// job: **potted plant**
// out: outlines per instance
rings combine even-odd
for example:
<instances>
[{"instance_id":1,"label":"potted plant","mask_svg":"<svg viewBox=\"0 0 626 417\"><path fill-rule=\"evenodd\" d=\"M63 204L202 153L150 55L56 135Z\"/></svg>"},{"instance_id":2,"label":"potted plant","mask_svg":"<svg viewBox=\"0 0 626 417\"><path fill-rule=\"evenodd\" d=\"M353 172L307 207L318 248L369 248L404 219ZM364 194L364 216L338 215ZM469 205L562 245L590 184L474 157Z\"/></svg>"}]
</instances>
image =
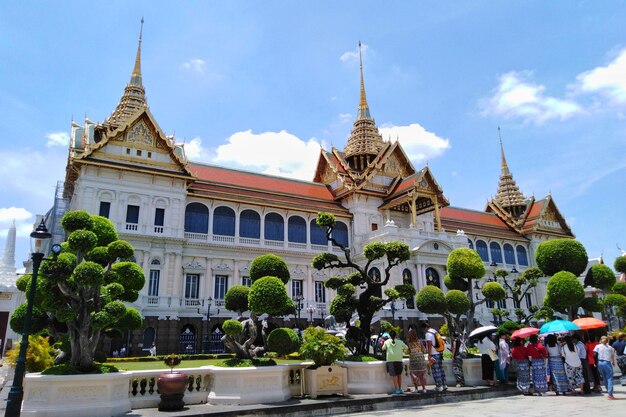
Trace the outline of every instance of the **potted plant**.
<instances>
[{"instance_id":1,"label":"potted plant","mask_svg":"<svg viewBox=\"0 0 626 417\"><path fill-rule=\"evenodd\" d=\"M182 410L184 406L183 398L189 382L189 378L187 374L183 372L173 371L173 368L181 363L181 357L175 354L171 354L165 358L164 363L170 367L170 372L165 372L160 374L157 380L157 384L161 399L158 407L159 411L175 411Z\"/></svg>"},{"instance_id":2,"label":"potted plant","mask_svg":"<svg viewBox=\"0 0 626 417\"><path fill-rule=\"evenodd\" d=\"M319 395L347 394L347 372L345 368L334 364L335 362L344 358L346 352L343 339L332 334L326 333L324 329L310 327L304 331L304 339L300 349L300 355L305 358L313 361L314 365L305 370L305 386L306 392L311 398L315 398Z\"/></svg>"}]
</instances>

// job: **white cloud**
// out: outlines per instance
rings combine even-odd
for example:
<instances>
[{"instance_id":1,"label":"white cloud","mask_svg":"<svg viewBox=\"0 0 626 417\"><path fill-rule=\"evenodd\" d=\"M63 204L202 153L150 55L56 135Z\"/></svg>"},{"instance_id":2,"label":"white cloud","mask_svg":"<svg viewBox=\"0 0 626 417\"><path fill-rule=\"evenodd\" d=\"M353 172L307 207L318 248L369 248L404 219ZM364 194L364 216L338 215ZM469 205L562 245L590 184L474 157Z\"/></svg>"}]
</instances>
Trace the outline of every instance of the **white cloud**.
<instances>
[{"instance_id":1,"label":"white cloud","mask_svg":"<svg viewBox=\"0 0 626 417\"><path fill-rule=\"evenodd\" d=\"M359 60L359 47L357 46L354 50L345 52L341 55L339 59L343 62L358 62ZM362 43L361 44L361 52L364 57L366 53L369 48L366 44Z\"/></svg>"},{"instance_id":2,"label":"white cloud","mask_svg":"<svg viewBox=\"0 0 626 417\"><path fill-rule=\"evenodd\" d=\"M206 61L202 60L203 59L195 58L197 59L192 59L188 61L181 64L182 68L188 70L198 73L204 73L206 66Z\"/></svg>"},{"instance_id":3,"label":"white cloud","mask_svg":"<svg viewBox=\"0 0 626 417\"><path fill-rule=\"evenodd\" d=\"M320 144L315 138L305 141L283 130L279 132L266 132L257 134L248 130L235 133L228 138L228 143L220 146L216 150L216 156L213 160L217 163L224 163L237 166L267 174L284 176L308 181L312 179L315 167L319 156Z\"/></svg>"},{"instance_id":4,"label":"white cloud","mask_svg":"<svg viewBox=\"0 0 626 417\"><path fill-rule=\"evenodd\" d=\"M46 146L49 147L60 146L67 147L69 144L69 134L66 132L54 132L52 133L47 133L46 135L47 141Z\"/></svg>"},{"instance_id":5,"label":"white cloud","mask_svg":"<svg viewBox=\"0 0 626 417\"><path fill-rule=\"evenodd\" d=\"M605 66L601 66L582 73L577 76L577 85L574 87L582 92L589 93L600 93L608 97L614 104L626 104L626 49L622 49L614 60Z\"/></svg>"},{"instance_id":6,"label":"white cloud","mask_svg":"<svg viewBox=\"0 0 626 417\"><path fill-rule=\"evenodd\" d=\"M202 160L206 158L206 152L202 145L202 139L199 137L195 137L189 142L184 144L185 153L188 159L193 160Z\"/></svg>"},{"instance_id":7,"label":"white cloud","mask_svg":"<svg viewBox=\"0 0 626 417\"><path fill-rule=\"evenodd\" d=\"M495 88L492 96L484 106L484 114L502 116L506 118L513 118L518 117L530 122L540 124L551 119L565 120L583 111L581 107L574 101L566 99L561 99L545 95L545 85L536 84L529 81L533 73L527 71L519 72L513 71L500 76L499 85Z\"/></svg>"},{"instance_id":8,"label":"white cloud","mask_svg":"<svg viewBox=\"0 0 626 417\"><path fill-rule=\"evenodd\" d=\"M0 223L10 223L14 221L12 220L18 221L22 221L31 218L32 214L27 210L23 208L11 207L7 208L0 208Z\"/></svg>"},{"instance_id":9,"label":"white cloud","mask_svg":"<svg viewBox=\"0 0 626 417\"><path fill-rule=\"evenodd\" d=\"M422 162L442 155L446 149L450 148L449 140L439 137L434 133L428 131L416 123L405 126L384 125L378 129L385 140L389 139L394 140L398 139L407 155L412 162Z\"/></svg>"}]
</instances>

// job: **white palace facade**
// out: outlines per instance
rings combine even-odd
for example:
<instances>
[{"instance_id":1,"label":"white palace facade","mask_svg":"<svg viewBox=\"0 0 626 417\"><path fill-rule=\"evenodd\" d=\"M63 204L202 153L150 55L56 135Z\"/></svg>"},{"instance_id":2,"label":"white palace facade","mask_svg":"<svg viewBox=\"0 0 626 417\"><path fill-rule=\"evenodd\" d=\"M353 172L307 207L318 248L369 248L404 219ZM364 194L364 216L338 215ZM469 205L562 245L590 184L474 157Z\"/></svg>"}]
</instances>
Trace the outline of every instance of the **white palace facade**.
<instances>
[{"instance_id":1,"label":"white palace facade","mask_svg":"<svg viewBox=\"0 0 626 417\"><path fill-rule=\"evenodd\" d=\"M81 209L108 217L115 225L122 239L128 240L135 248L135 259L145 270L146 284L134 305L144 317L144 327L109 349L125 344L130 353L140 353L156 341L159 354L183 350L202 351L201 341L210 333L219 332L221 322L236 315L224 309L224 294L233 285L249 285L248 270L251 261L260 254L273 253L283 257L290 267L289 295L302 295L300 322L319 321L327 314L334 293L323 286L329 272L314 270L310 265L313 256L322 251L341 252L326 243L324 234L314 223L319 211L333 212L338 222L334 232L337 239L349 245L356 259L367 242L399 240L410 245L411 259L393 271L391 286L406 281L419 289L428 284L443 286L447 256L454 248L471 247L481 255L489 272L496 267L520 272L534 264L534 252L541 241L557 237L574 237L550 196L540 200L525 197L515 184L502 151L502 168L497 194L482 211L452 207L428 167L415 168L398 142L384 141L369 111L361 68L359 110L344 149L321 150L312 182L289 179L189 161L173 136L165 136L149 109L141 78L141 36L132 75L116 108L104 122L73 123L66 175L56 199L72 210ZM381 317L405 325L426 317L416 309L412 299L380 312ZM522 308L541 303L546 291L543 284L530 294ZM494 319L485 305L477 317L483 324ZM50 222L57 224L62 210L53 210ZM291 316L283 319L290 328L298 318ZM503 303L499 307L513 310L515 306Z\"/></svg>"}]
</instances>

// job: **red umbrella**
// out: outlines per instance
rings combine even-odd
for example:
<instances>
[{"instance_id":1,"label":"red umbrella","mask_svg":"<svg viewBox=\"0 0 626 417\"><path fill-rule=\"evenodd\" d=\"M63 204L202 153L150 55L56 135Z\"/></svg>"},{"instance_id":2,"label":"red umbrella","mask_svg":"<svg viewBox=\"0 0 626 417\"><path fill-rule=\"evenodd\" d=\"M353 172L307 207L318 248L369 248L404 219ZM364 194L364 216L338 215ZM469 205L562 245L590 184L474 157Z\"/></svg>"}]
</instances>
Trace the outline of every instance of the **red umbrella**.
<instances>
[{"instance_id":1,"label":"red umbrella","mask_svg":"<svg viewBox=\"0 0 626 417\"><path fill-rule=\"evenodd\" d=\"M529 335L538 334L540 330L540 329L532 327L527 327L516 330L512 334L510 339L523 338L521 339L531 336Z\"/></svg>"},{"instance_id":2,"label":"red umbrella","mask_svg":"<svg viewBox=\"0 0 626 417\"><path fill-rule=\"evenodd\" d=\"M607 324L601 320L597 319L593 317L585 317L574 320L573 323L577 324L580 328L586 330L591 329L602 328L607 326Z\"/></svg>"}]
</instances>

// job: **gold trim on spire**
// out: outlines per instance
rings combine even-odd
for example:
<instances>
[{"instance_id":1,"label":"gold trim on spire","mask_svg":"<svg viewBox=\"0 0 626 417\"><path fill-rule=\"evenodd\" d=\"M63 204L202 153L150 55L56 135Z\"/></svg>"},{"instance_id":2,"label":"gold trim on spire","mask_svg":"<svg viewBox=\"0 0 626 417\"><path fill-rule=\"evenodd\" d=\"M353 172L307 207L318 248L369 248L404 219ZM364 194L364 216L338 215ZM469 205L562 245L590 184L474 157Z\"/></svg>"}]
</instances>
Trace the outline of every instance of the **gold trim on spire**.
<instances>
[{"instance_id":1,"label":"gold trim on spire","mask_svg":"<svg viewBox=\"0 0 626 417\"><path fill-rule=\"evenodd\" d=\"M141 66L141 55L142 33L144 20L142 16L141 25L136 56L132 74L129 82L126 86L123 94L116 108L109 117L102 125L108 128L114 129L120 126L134 114L139 111L147 107L147 101L145 95L145 90L142 83Z\"/></svg>"},{"instance_id":2,"label":"gold trim on spire","mask_svg":"<svg viewBox=\"0 0 626 417\"><path fill-rule=\"evenodd\" d=\"M137 51L136 56L134 68L131 77L130 84L140 86L142 85L141 66L141 53L142 35L144 20L142 16L141 23L140 32Z\"/></svg>"},{"instance_id":3,"label":"gold trim on spire","mask_svg":"<svg viewBox=\"0 0 626 417\"><path fill-rule=\"evenodd\" d=\"M363 72L362 55L362 45L359 40L359 51L360 73L360 100L358 110L358 114L357 119L371 119L369 108L366 97L366 92L365 92Z\"/></svg>"},{"instance_id":4,"label":"gold trim on spire","mask_svg":"<svg viewBox=\"0 0 626 417\"><path fill-rule=\"evenodd\" d=\"M375 122L371 116L369 107L367 103L364 84L362 58L362 45L359 40L360 78L360 97L357 117L354 122L352 131L344 150L346 159L353 170L360 171L364 171L383 149L385 144Z\"/></svg>"},{"instance_id":5,"label":"gold trim on spire","mask_svg":"<svg viewBox=\"0 0 626 417\"><path fill-rule=\"evenodd\" d=\"M501 151L501 172L499 181L497 194L493 200L501 207L514 216L517 217L524 213L527 205L525 196L520 191L508 167L504 151L500 128L498 127L499 138Z\"/></svg>"}]
</instances>

